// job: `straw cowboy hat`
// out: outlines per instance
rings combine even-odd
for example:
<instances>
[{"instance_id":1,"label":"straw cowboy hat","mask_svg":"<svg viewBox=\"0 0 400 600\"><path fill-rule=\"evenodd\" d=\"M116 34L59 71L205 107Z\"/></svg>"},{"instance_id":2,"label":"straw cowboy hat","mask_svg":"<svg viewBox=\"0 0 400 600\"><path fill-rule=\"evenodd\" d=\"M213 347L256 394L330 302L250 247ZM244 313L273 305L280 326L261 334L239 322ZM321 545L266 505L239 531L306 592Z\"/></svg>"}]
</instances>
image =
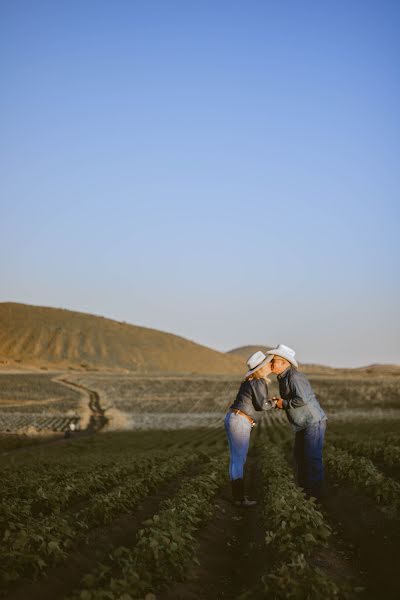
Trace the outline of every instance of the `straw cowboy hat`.
<instances>
[{"instance_id":1,"label":"straw cowboy hat","mask_svg":"<svg viewBox=\"0 0 400 600\"><path fill-rule=\"evenodd\" d=\"M244 378L246 378L251 374L260 368L265 364L272 360L272 356L267 356L261 351L257 351L251 355L248 359L246 363L249 369Z\"/></svg>"},{"instance_id":2,"label":"straw cowboy hat","mask_svg":"<svg viewBox=\"0 0 400 600\"><path fill-rule=\"evenodd\" d=\"M283 344L280 344L275 348L267 351L267 355L278 356L285 359L297 368L298 366L297 360L295 358L295 351L291 348Z\"/></svg>"}]
</instances>

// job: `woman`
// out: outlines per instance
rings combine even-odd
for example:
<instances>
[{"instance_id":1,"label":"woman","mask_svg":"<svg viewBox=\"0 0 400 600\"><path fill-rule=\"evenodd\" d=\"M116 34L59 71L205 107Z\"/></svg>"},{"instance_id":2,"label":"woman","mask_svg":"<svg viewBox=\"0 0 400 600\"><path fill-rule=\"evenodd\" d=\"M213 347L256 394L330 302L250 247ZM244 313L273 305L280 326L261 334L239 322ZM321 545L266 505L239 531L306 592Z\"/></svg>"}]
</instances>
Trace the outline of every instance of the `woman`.
<instances>
[{"instance_id":1,"label":"woman","mask_svg":"<svg viewBox=\"0 0 400 600\"><path fill-rule=\"evenodd\" d=\"M274 407L274 403L268 399L267 375L271 373L271 356L266 356L262 351L258 351L249 357L247 364L249 370L240 386L236 399L230 407L225 419L225 429L227 434L230 452L230 459L229 474L232 485L232 493L235 504L239 506L247 507L255 505L256 501L249 500L244 494L244 467L248 452L251 430L258 420L260 411L267 410Z\"/></svg>"}]
</instances>

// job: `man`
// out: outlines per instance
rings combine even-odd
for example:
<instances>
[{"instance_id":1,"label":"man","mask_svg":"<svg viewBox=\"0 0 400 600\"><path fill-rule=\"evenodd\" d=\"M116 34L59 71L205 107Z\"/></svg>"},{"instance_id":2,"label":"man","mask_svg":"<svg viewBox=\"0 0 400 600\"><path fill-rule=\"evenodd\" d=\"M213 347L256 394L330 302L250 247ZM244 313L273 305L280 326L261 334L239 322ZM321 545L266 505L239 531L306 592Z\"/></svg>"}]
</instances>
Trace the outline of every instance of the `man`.
<instances>
[{"instance_id":1,"label":"man","mask_svg":"<svg viewBox=\"0 0 400 600\"><path fill-rule=\"evenodd\" d=\"M324 472L322 458L322 452L327 418L317 399L309 382L305 375L297 370L298 364L295 358L295 351L287 346L282 344L266 353L273 356L271 364L272 373L277 375L279 386L280 398L274 398L276 407L285 410L287 417L295 432L294 450L293 451L294 457L296 481L299 486L303 488L308 497L314 497L320 502L322 498L323 491Z\"/></svg>"}]
</instances>

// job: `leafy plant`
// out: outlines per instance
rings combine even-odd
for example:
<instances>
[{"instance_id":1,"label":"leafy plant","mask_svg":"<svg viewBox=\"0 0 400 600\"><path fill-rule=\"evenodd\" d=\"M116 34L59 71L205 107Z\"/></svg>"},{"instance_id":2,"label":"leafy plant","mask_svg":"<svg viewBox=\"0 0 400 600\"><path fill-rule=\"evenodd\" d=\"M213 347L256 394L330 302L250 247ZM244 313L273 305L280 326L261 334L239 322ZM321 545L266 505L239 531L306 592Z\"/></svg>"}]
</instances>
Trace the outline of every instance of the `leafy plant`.
<instances>
[{"instance_id":1,"label":"leafy plant","mask_svg":"<svg viewBox=\"0 0 400 600\"><path fill-rule=\"evenodd\" d=\"M211 500L223 480L222 475L226 468L225 462L218 457L211 460L198 476L185 481L175 496L164 501L158 513L143 523L144 527L138 532L136 545L132 548L120 547L111 554L112 566L108 568L102 565L95 573L89 574L83 579L84 588L71 597L71 600L97 600L101 598L111 600L148 598L153 597L152 593L164 587L171 581L184 578L187 567L195 558L197 543L194 535L202 522L212 516L214 509ZM120 571L118 576L110 577L110 572Z\"/></svg>"}]
</instances>

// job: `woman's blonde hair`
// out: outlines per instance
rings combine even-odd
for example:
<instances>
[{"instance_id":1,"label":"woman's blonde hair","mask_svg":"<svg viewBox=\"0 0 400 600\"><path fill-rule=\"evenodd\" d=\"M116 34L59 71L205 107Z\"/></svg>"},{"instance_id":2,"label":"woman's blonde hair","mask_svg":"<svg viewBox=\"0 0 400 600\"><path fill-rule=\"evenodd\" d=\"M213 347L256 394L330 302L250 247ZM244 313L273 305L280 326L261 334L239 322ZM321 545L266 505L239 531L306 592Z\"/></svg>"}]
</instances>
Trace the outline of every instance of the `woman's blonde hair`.
<instances>
[{"instance_id":1,"label":"woman's blonde hair","mask_svg":"<svg viewBox=\"0 0 400 600\"><path fill-rule=\"evenodd\" d=\"M262 374L262 370L266 363L263 364L255 371L246 377L244 381L248 381L254 379L258 380L260 379L264 379L269 383L271 382L270 379L266 378L265 374Z\"/></svg>"},{"instance_id":2,"label":"woman's blonde hair","mask_svg":"<svg viewBox=\"0 0 400 600\"><path fill-rule=\"evenodd\" d=\"M262 379L263 377L264 376L260 374L261 369L257 369L257 370L249 375L246 379L247 380L258 379Z\"/></svg>"}]
</instances>

